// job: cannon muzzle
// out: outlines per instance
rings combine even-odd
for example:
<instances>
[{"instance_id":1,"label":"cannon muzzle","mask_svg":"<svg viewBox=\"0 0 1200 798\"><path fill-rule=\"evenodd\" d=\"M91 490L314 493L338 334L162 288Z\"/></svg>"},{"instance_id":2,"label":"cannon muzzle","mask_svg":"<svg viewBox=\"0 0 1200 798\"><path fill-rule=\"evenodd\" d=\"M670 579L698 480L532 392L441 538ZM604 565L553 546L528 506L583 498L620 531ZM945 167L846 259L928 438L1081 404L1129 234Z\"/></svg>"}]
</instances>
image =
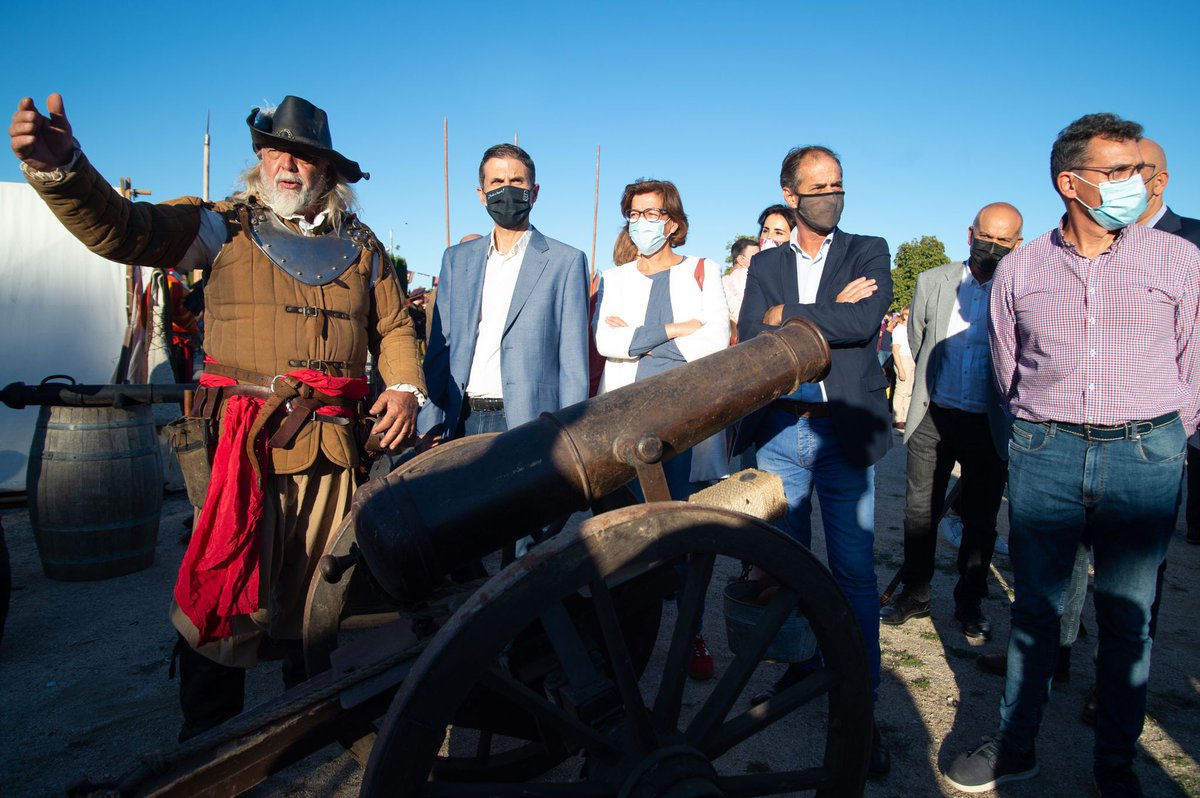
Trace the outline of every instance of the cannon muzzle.
<instances>
[{"instance_id":1,"label":"cannon muzzle","mask_svg":"<svg viewBox=\"0 0 1200 798\"><path fill-rule=\"evenodd\" d=\"M57 379L62 375L55 375L36 385L28 385L23 382L11 383L0 390L0 402L14 409L22 409L28 406L98 407L102 406L123 407L132 404L175 403L182 402L185 392L196 389L196 384L125 384L91 385L49 381Z\"/></svg>"},{"instance_id":2,"label":"cannon muzzle","mask_svg":"<svg viewBox=\"0 0 1200 798\"><path fill-rule=\"evenodd\" d=\"M674 457L805 382L819 381L828 374L831 350L816 326L805 320L795 319L744 343L645 380L540 417L504 433L463 438L432 449L381 480L366 485L355 495L354 510L362 558L377 583L394 599L402 603L423 598L451 569L491 552L592 503L635 478L635 466Z\"/></svg>"}]
</instances>

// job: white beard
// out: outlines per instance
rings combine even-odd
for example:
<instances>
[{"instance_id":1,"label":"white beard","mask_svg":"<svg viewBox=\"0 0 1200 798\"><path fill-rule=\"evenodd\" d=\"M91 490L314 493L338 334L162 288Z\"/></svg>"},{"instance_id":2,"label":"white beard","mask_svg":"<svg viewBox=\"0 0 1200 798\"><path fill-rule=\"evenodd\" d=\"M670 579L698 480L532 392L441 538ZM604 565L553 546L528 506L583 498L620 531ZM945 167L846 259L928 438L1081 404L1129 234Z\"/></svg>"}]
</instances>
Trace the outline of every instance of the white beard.
<instances>
[{"instance_id":1,"label":"white beard","mask_svg":"<svg viewBox=\"0 0 1200 798\"><path fill-rule=\"evenodd\" d=\"M322 194L324 189L324 178L319 179L315 184L306 184L299 173L281 171L276 174L274 182L269 184L264 180L261 186L262 200L279 215L286 218L304 214ZM284 178L301 183L301 190L281 189L277 184Z\"/></svg>"}]
</instances>

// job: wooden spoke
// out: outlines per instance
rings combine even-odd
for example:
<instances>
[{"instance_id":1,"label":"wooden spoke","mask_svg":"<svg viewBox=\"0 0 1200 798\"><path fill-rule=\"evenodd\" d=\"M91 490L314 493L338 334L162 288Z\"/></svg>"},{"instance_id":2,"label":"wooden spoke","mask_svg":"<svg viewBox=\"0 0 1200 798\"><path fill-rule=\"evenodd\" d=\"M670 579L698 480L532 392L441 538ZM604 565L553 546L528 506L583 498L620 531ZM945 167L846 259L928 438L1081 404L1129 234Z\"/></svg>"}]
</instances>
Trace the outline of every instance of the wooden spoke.
<instances>
[{"instance_id":1,"label":"wooden spoke","mask_svg":"<svg viewBox=\"0 0 1200 798\"><path fill-rule=\"evenodd\" d=\"M657 729L673 730L677 727L686 675L686 664L697 624L703 610L704 600L712 575L716 555L708 551L692 555L688 560L688 572L676 624L664 665L661 683L653 706L653 719Z\"/></svg>"}]
</instances>

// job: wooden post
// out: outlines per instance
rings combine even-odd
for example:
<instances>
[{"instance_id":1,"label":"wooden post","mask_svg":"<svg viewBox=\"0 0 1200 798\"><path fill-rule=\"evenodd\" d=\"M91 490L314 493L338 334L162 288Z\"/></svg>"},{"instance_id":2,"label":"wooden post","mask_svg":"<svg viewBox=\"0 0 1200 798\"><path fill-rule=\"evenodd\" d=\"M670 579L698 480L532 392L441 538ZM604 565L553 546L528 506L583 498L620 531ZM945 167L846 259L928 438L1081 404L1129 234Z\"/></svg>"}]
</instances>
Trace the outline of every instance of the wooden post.
<instances>
[{"instance_id":1,"label":"wooden post","mask_svg":"<svg viewBox=\"0 0 1200 798\"><path fill-rule=\"evenodd\" d=\"M443 123L444 153L444 180L445 202L446 240L446 247L449 248L451 239L450 234L450 205L449 190L448 167L448 120L444 116Z\"/></svg>"},{"instance_id":2,"label":"wooden post","mask_svg":"<svg viewBox=\"0 0 1200 798\"><path fill-rule=\"evenodd\" d=\"M594 278L597 272L596 259L596 245L598 218L599 188L600 184L600 145L598 144L596 150L595 191L593 222L593 230L591 254L591 277Z\"/></svg>"}]
</instances>

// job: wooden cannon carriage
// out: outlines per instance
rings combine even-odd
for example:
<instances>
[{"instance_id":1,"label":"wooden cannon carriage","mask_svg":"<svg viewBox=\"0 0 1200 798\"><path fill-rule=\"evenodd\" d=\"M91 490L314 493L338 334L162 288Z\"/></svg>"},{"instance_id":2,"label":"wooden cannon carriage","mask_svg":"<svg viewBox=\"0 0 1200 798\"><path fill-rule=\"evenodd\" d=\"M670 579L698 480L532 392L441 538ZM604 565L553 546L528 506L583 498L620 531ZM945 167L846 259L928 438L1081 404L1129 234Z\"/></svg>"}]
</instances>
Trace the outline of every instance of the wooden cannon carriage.
<instances>
[{"instance_id":1,"label":"wooden cannon carriage","mask_svg":"<svg viewBox=\"0 0 1200 798\"><path fill-rule=\"evenodd\" d=\"M304 632L309 681L185 744L145 757L106 795L235 795L321 747L338 740L365 766L361 792L368 796L756 796L810 792L837 797L862 794L871 739L872 701L865 651L851 609L828 571L809 552L759 518L728 508L762 500L763 475L748 471L709 490L725 508L670 501L661 463L828 370L830 349L814 326L802 320L738 346L496 435L475 436L436 447L359 490L352 514L334 538L309 591ZM779 584L731 662L711 681L686 687L685 663L720 558L758 566ZM750 706L745 689L781 626L796 615L806 619L823 653L823 669L758 706ZM789 750L788 769L759 772L731 768L723 755L736 747L776 744ZM592 506L596 514L577 527L546 536L524 556L512 557L512 543ZM825 725L802 745L784 729L791 714L810 704L821 709L805 722ZM662 629L664 597L680 590L673 628ZM636 477L648 501L635 505L616 497ZM496 573L466 580L482 558ZM710 622L720 614L710 599Z\"/></svg>"}]
</instances>

